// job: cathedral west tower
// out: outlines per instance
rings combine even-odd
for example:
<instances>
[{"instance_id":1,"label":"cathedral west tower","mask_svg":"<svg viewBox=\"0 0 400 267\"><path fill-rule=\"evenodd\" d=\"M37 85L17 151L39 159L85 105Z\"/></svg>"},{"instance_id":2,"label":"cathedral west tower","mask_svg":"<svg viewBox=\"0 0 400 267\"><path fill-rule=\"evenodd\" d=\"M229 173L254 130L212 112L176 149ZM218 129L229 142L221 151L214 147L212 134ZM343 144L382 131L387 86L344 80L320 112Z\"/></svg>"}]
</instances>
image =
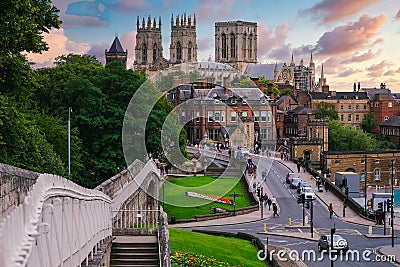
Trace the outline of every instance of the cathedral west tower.
<instances>
[{"instance_id":1,"label":"cathedral west tower","mask_svg":"<svg viewBox=\"0 0 400 267\"><path fill-rule=\"evenodd\" d=\"M228 63L243 73L249 63L257 63L257 23L240 21L232 21L228 22L215 22L215 62L224 62Z\"/></svg>"}]
</instances>

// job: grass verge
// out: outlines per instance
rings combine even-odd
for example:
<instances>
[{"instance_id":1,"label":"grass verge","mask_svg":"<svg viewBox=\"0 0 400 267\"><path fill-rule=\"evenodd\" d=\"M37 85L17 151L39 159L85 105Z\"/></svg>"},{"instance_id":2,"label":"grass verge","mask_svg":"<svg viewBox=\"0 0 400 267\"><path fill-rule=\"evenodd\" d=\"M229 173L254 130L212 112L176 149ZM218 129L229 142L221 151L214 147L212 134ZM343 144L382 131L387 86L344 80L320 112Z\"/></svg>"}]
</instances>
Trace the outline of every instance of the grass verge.
<instances>
[{"instance_id":1,"label":"grass verge","mask_svg":"<svg viewBox=\"0 0 400 267\"><path fill-rule=\"evenodd\" d=\"M216 262L208 261L208 264L204 265L194 265L197 266L239 266L266 267L265 263L257 259L257 249L248 241L235 238L216 236L192 232L171 227L169 228L171 252L179 252L188 255L185 259L187 264L194 261L198 258L209 257L215 258ZM171 265L175 267L180 265Z\"/></svg>"}]
</instances>

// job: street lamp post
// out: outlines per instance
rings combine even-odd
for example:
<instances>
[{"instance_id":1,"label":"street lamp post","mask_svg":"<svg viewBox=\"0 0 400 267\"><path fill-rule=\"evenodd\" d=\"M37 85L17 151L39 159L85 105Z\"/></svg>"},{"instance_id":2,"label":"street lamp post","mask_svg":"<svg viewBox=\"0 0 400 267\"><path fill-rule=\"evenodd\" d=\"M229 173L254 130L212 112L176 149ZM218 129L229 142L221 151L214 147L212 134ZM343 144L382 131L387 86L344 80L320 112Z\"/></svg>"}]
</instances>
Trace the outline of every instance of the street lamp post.
<instances>
[{"instance_id":1,"label":"street lamp post","mask_svg":"<svg viewBox=\"0 0 400 267\"><path fill-rule=\"evenodd\" d=\"M70 130L71 124L70 115L72 111L72 107L69 107L68 110L68 177L70 177L71 173L71 157L70 140Z\"/></svg>"},{"instance_id":2,"label":"street lamp post","mask_svg":"<svg viewBox=\"0 0 400 267\"><path fill-rule=\"evenodd\" d=\"M367 216L367 157L365 154L364 161L364 206L365 216Z\"/></svg>"},{"instance_id":3,"label":"street lamp post","mask_svg":"<svg viewBox=\"0 0 400 267\"><path fill-rule=\"evenodd\" d=\"M392 159L391 162L391 190L392 188L391 197L391 242L392 240L391 244L393 248L394 246L394 210L394 159Z\"/></svg>"}]
</instances>

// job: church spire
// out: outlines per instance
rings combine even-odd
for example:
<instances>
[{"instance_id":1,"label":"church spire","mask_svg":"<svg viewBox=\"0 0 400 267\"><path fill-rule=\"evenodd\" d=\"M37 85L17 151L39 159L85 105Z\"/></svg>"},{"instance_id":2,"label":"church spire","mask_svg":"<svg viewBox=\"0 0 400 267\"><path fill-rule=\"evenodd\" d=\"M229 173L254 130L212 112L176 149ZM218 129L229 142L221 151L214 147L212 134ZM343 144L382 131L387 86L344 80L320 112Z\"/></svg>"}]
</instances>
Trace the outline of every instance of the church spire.
<instances>
[{"instance_id":1,"label":"church spire","mask_svg":"<svg viewBox=\"0 0 400 267\"><path fill-rule=\"evenodd\" d=\"M194 27L196 27L196 16L194 12Z\"/></svg>"},{"instance_id":2,"label":"church spire","mask_svg":"<svg viewBox=\"0 0 400 267\"><path fill-rule=\"evenodd\" d=\"M172 12L171 19L171 29L174 25L174 19L173 14Z\"/></svg>"},{"instance_id":3,"label":"church spire","mask_svg":"<svg viewBox=\"0 0 400 267\"><path fill-rule=\"evenodd\" d=\"M137 28L137 32L139 29L139 16L137 16L137 24L136 22Z\"/></svg>"},{"instance_id":4,"label":"church spire","mask_svg":"<svg viewBox=\"0 0 400 267\"><path fill-rule=\"evenodd\" d=\"M325 79L324 78L323 64L322 63L321 72L321 80Z\"/></svg>"},{"instance_id":5,"label":"church spire","mask_svg":"<svg viewBox=\"0 0 400 267\"><path fill-rule=\"evenodd\" d=\"M311 51L310 60L310 64L314 63L313 62L313 58L312 53Z\"/></svg>"}]
</instances>

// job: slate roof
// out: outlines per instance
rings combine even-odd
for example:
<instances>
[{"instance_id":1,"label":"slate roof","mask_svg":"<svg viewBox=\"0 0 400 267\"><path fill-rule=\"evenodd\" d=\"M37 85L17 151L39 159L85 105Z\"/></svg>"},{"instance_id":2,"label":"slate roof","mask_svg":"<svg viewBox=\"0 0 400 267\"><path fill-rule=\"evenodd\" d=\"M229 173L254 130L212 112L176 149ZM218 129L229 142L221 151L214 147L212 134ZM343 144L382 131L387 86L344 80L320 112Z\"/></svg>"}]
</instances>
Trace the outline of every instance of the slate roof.
<instances>
[{"instance_id":1,"label":"slate roof","mask_svg":"<svg viewBox=\"0 0 400 267\"><path fill-rule=\"evenodd\" d=\"M261 92L259 88L229 88L228 90L228 94L226 94L225 89L226 88L221 87L217 87L212 89L208 92L208 93L206 97L207 98L213 99L217 97L222 100L228 100L233 97L240 98L247 100L260 100L261 96L266 98L265 94Z\"/></svg>"},{"instance_id":2,"label":"slate roof","mask_svg":"<svg viewBox=\"0 0 400 267\"><path fill-rule=\"evenodd\" d=\"M400 116L393 116L391 117L387 120L381 123L380 126L385 126L400 127Z\"/></svg>"},{"instance_id":3,"label":"slate roof","mask_svg":"<svg viewBox=\"0 0 400 267\"><path fill-rule=\"evenodd\" d=\"M274 80L274 74L275 64L251 64L247 66L247 67L244 74L250 77L251 78L258 78L258 76L263 76L267 79ZM285 63L278 63L277 65L279 73L281 71L284 64Z\"/></svg>"},{"instance_id":4,"label":"slate roof","mask_svg":"<svg viewBox=\"0 0 400 267\"><path fill-rule=\"evenodd\" d=\"M288 112L288 113L298 115L304 115L311 114L315 114L315 109L304 107L298 107L294 109Z\"/></svg>"},{"instance_id":5,"label":"slate roof","mask_svg":"<svg viewBox=\"0 0 400 267\"><path fill-rule=\"evenodd\" d=\"M118 38L119 37L115 37L115 38L108 52L111 53L123 53L125 52Z\"/></svg>"},{"instance_id":6,"label":"slate roof","mask_svg":"<svg viewBox=\"0 0 400 267\"><path fill-rule=\"evenodd\" d=\"M368 99L367 93L365 92L336 92L336 95L332 95L331 93L317 92L310 92L312 99Z\"/></svg>"},{"instance_id":7,"label":"slate roof","mask_svg":"<svg viewBox=\"0 0 400 267\"><path fill-rule=\"evenodd\" d=\"M371 88L367 88L363 90L366 92L369 99L374 100L376 99L376 95L381 94L388 94L389 96L389 100L393 100L394 98L392 94L391 93L390 89L381 89Z\"/></svg>"}]
</instances>

